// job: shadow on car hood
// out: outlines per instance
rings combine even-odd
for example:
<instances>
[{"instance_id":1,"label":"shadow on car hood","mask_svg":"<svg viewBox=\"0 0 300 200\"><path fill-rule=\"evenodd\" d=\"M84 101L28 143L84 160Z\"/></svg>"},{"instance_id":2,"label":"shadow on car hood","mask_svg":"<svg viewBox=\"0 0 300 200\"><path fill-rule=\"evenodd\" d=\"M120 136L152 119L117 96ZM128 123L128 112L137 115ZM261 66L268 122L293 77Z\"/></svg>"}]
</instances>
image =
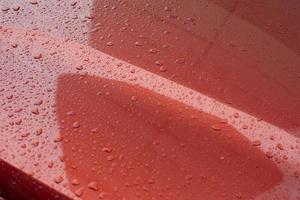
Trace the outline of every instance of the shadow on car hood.
<instances>
[{"instance_id":1,"label":"shadow on car hood","mask_svg":"<svg viewBox=\"0 0 300 200\"><path fill-rule=\"evenodd\" d=\"M165 198L192 199L204 196L208 199L220 198L227 199L246 197L259 199L296 197L299 183L299 139L289 133L267 122L224 104L199 92L83 45L66 40L53 38L41 33L19 29L2 27L0 31L1 81L1 108L0 141L3 145L0 150L1 159L39 181L71 198L92 199L97 196L115 199L123 198L138 199ZM14 187L7 191L12 192Z\"/></svg>"}]
</instances>

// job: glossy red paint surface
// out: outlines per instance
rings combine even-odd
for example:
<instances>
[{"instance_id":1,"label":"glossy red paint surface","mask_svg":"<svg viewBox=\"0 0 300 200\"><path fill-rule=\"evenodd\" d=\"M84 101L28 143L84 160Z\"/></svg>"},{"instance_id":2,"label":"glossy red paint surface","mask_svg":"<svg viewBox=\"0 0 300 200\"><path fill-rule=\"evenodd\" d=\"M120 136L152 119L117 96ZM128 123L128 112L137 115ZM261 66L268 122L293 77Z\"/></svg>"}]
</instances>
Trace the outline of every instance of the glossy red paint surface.
<instances>
[{"instance_id":1,"label":"glossy red paint surface","mask_svg":"<svg viewBox=\"0 0 300 200\"><path fill-rule=\"evenodd\" d=\"M13 1L3 0L1 4L0 55L0 193L11 199L137 199L162 200L229 199L300 199L300 153L299 149L300 101L300 34L300 5L298 1L225 1L221 0L201 1L94 1Z\"/></svg>"},{"instance_id":2,"label":"glossy red paint surface","mask_svg":"<svg viewBox=\"0 0 300 200\"><path fill-rule=\"evenodd\" d=\"M299 37L300 27L299 2L291 1L284 3L280 1L261 2L237 1L199 1L195 0L178 2L142 1L137 1L104 4L107 1L97 1L96 8L93 15L92 24L91 45L96 48L141 67L194 89L233 106L286 129L297 129L300 125L299 67L300 41ZM107 45L110 41L114 46ZM103 9L107 12L98 12ZM98 40L102 36L104 40Z\"/></svg>"},{"instance_id":3,"label":"glossy red paint surface","mask_svg":"<svg viewBox=\"0 0 300 200\"><path fill-rule=\"evenodd\" d=\"M66 158L66 167L69 180L82 180L79 186L73 186L74 190L95 181L99 184L99 188L109 195L109 199L119 199L123 197L131 199L157 199L161 198L168 199L214 199L219 198L230 199L242 194L244 198L248 199L273 187L281 181L282 175L276 166L248 141L229 126L222 124L219 119L193 109L177 102L143 89L120 82L103 80L90 77L65 76L59 79L58 86L57 104L58 114L62 129L61 134L64 140L63 147ZM96 199L98 194L89 190L85 193L85 198ZM210 125L217 124L222 127L222 131L215 131ZM74 123L81 123L75 127Z\"/></svg>"}]
</instances>

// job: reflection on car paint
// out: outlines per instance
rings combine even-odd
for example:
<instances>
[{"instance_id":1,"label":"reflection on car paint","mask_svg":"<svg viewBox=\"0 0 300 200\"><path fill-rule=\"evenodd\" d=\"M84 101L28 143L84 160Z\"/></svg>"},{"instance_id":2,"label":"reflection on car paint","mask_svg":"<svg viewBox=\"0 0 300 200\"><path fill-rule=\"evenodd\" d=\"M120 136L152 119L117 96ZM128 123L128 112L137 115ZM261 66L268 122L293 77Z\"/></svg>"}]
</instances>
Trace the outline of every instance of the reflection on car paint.
<instances>
[{"instance_id":1,"label":"reflection on car paint","mask_svg":"<svg viewBox=\"0 0 300 200\"><path fill-rule=\"evenodd\" d=\"M1 1L0 57L0 145L1 172L0 193L12 199L96 199L188 199L299 199L299 121L299 80L299 39L296 34L300 28L296 23L299 17L299 3L295 1L267 3L217 0L209 1L168 2L152 1L96 1L5 1ZM30 191L31 186L40 191Z\"/></svg>"}]
</instances>

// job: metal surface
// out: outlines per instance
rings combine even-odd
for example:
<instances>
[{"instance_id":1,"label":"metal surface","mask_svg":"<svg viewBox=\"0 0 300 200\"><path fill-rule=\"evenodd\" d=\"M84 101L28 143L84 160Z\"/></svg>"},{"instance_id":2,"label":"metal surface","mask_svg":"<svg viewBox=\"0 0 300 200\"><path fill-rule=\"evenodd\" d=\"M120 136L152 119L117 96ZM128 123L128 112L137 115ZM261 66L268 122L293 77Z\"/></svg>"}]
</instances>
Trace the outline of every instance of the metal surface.
<instances>
[{"instance_id":1,"label":"metal surface","mask_svg":"<svg viewBox=\"0 0 300 200\"><path fill-rule=\"evenodd\" d=\"M0 191L10 199L91 199L132 200L259 199L280 199L296 200L300 198L300 139L300 55L300 3L296 1L235 1L227 0L195 1L150 1L142 0L120 1L40 1L2 0L0 17Z\"/></svg>"}]
</instances>

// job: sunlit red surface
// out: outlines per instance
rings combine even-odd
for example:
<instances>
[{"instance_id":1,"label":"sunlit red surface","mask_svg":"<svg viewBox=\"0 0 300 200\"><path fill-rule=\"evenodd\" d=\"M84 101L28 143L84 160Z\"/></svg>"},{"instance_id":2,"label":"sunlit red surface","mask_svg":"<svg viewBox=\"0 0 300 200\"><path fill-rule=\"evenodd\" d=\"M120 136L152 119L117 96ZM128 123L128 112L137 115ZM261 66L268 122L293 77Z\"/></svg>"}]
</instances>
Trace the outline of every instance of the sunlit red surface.
<instances>
[{"instance_id":1,"label":"sunlit red surface","mask_svg":"<svg viewBox=\"0 0 300 200\"><path fill-rule=\"evenodd\" d=\"M273 0L268 2L235 0L185 1L89 1L37 1L5 0L0 2L1 11L0 50L0 195L8 199L42 199L181 200L210 199L300 199L300 139L300 44L300 4L297 0L285 1Z\"/></svg>"}]
</instances>

